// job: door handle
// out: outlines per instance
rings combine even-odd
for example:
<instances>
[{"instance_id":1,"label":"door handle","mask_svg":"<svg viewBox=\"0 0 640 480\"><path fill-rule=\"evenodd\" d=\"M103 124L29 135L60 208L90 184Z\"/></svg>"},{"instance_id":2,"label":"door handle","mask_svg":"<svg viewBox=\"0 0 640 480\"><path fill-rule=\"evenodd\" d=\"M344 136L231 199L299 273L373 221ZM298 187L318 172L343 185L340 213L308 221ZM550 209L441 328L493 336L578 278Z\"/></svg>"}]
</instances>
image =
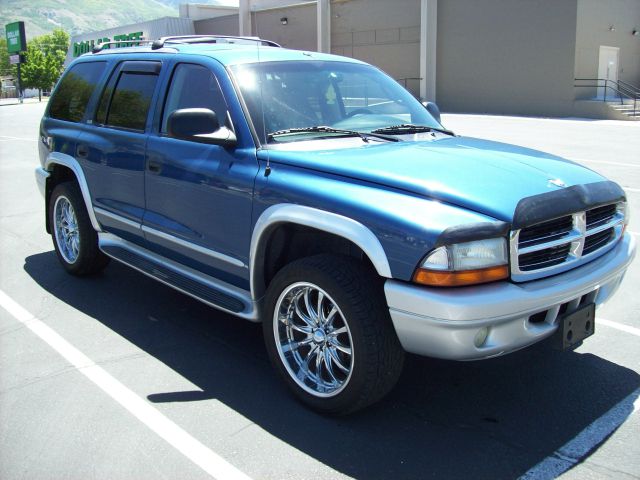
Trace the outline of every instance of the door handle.
<instances>
[{"instance_id":1,"label":"door handle","mask_svg":"<svg viewBox=\"0 0 640 480\"><path fill-rule=\"evenodd\" d=\"M88 147L84 145L78 145L76 151L77 156L81 158L86 158L88 157L89 151Z\"/></svg>"},{"instance_id":2,"label":"door handle","mask_svg":"<svg viewBox=\"0 0 640 480\"><path fill-rule=\"evenodd\" d=\"M162 165L160 163L153 161L149 161L148 164L148 168L149 172L154 173L160 173L162 169Z\"/></svg>"}]
</instances>

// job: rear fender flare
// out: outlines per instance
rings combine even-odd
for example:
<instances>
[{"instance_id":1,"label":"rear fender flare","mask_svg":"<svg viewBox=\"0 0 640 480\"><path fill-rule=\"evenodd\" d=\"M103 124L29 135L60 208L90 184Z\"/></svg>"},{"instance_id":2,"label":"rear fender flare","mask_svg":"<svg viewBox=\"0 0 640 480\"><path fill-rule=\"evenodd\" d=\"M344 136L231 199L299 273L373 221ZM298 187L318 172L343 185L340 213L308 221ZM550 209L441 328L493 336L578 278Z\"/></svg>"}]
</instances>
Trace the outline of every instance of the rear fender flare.
<instances>
[{"instance_id":1,"label":"rear fender flare","mask_svg":"<svg viewBox=\"0 0 640 480\"><path fill-rule=\"evenodd\" d=\"M101 227L96 217L91 200L89 189L84 173L77 160L71 156L60 152L51 152L47 157L44 165L44 169L51 172L56 164L64 166L70 169L74 174L79 185L92 226L97 232L101 232Z\"/></svg>"}]
</instances>

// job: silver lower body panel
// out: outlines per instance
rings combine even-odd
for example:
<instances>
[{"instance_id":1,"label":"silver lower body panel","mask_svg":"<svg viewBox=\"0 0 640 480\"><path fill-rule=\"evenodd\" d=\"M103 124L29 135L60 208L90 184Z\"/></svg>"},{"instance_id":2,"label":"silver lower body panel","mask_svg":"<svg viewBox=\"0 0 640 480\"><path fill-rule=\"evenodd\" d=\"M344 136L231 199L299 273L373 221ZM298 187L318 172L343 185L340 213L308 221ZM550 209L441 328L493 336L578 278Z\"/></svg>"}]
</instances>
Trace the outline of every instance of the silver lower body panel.
<instances>
[{"instance_id":1,"label":"silver lower body panel","mask_svg":"<svg viewBox=\"0 0 640 480\"><path fill-rule=\"evenodd\" d=\"M43 197L45 197L46 189L46 182L50 175L50 172L40 167L35 169L35 176L38 187L40 192Z\"/></svg>"},{"instance_id":2,"label":"silver lower body panel","mask_svg":"<svg viewBox=\"0 0 640 480\"><path fill-rule=\"evenodd\" d=\"M160 282L215 308L255 322L259 321L257 305L252 300L249 292L220 280L204 274L109 233L98 232L99 247L105 254Z\"/></svg>"},{"instance_id":3,"label":"silver lower body panel","mask_svg":"<svg viewBox=\"0 0 640 480\"><path fill-rule=\"evenodd\" d=\"M458 360L475 360L499 356L525 347L552 335L558 327L558 320L563 310L571 311L581 303L594 302L599 305L608 300L617 289L636 251L635 241L631 235L625 234L617 246L601 257L579 268L554 276L524 283L500 282L472 287L456 288L429 288L388 279L385 284L385 293L394 327L405 350L412 353L439 358ZM479 342L486 332L486 340Z\"/></svg>"}]
</instances>

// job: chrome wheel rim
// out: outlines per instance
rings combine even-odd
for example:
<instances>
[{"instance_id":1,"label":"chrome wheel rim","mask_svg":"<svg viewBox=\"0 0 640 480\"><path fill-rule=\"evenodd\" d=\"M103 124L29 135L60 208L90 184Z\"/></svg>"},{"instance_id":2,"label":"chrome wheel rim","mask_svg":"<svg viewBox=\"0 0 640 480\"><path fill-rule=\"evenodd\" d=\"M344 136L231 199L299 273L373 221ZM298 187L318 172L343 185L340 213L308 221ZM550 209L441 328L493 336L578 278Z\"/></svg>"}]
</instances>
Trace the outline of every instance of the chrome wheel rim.
<instances>
[{"instance_id":1,"label":"chrome wheel rim","mask_svg":"<svg viewBox=\"0 0 640 480\"><path fill-rule=\"evenodd\" d=\"M64 195L57 198L54 207L54 229L56 242L59 252L67 263L71 264L75 263L79 255L79 235L77 218L73 207L68 199Z\"/></svg>"},{"instance_id":2,"label":"chrome wheel rim","mask_svg":"<svg viewBox=\"0 0 640 480\"><path fill-rule=\"evenodd\" d=\"M310 283L300 282L291 285L284 290L279 297L274 311L273 326L278 353L291 378L305 391L317 397L331 397L337 395L347 386L352 374L354 353L351 332L343 314L334 300L322 288Z\"/></svg>"}]
</instances>

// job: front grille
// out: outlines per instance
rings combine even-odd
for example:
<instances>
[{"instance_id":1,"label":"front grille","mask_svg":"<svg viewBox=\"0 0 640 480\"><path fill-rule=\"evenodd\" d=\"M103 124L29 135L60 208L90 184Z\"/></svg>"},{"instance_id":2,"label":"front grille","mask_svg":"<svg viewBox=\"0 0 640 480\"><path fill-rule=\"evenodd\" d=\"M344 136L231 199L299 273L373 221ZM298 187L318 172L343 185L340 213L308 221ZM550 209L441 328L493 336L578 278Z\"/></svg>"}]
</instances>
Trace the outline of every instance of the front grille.
<instances>
[{"instance_id":1,"label":"front grille","mask_svg":"<svg viewBox=\"0 0 640 480\"><path fill-rule=\"evenodd\" d=\"M595 208L586 212L586 219L587 229L591 229L596 227L607 223L612 220L615 216L617 212L617 208L616 204L612 204L601 207Z\"/></svg>"},{"instance_id":2,"label":"front grille","mask_svg":"<svg viewBox=\"0 0 640 480\"><path fill-rule=\"evenodd\" d=\"M511 232L511 246L510 244L512 278L516 281L525 281L559 273L579 265L601 254L622 235L624 215L615 203L552 219Z\"/></svg>"},{"instance_id":3,"label":"front grille","mask_svg":"<svg viewBox=\"0 0 640 480\"><path fill-rule=\"evenodd\" d=\"M521 231L519 239L519 245L521 248L551 241L561 238L569 233L573 227L572 215L566 216L538 224Z\"/></svg>"},{"instance_id":4,"label":"front grille","mask_svg":"<svg viewBox=\"0 0 640 480\"><path fill-rule=\"evenodd\" d=\"M563 263L569 253L570 247L569 243L560 246L548 248L543 250L537 251L531 253L520 255L519 260L520 270L525 271L529 271L544 268Z\"/></svg>"},{"instance_id":5,"label":"front grille","mask_svg":"<svg viewBox=\"0 0 640 480\"><path fill-rule=\"evenodd\" d=\"M587 237L584 244L583 255L586 255L593 252L606 245L611 239L614 235L614 228L609 228L605 230Z\"/></svg>"}]
</instances>

